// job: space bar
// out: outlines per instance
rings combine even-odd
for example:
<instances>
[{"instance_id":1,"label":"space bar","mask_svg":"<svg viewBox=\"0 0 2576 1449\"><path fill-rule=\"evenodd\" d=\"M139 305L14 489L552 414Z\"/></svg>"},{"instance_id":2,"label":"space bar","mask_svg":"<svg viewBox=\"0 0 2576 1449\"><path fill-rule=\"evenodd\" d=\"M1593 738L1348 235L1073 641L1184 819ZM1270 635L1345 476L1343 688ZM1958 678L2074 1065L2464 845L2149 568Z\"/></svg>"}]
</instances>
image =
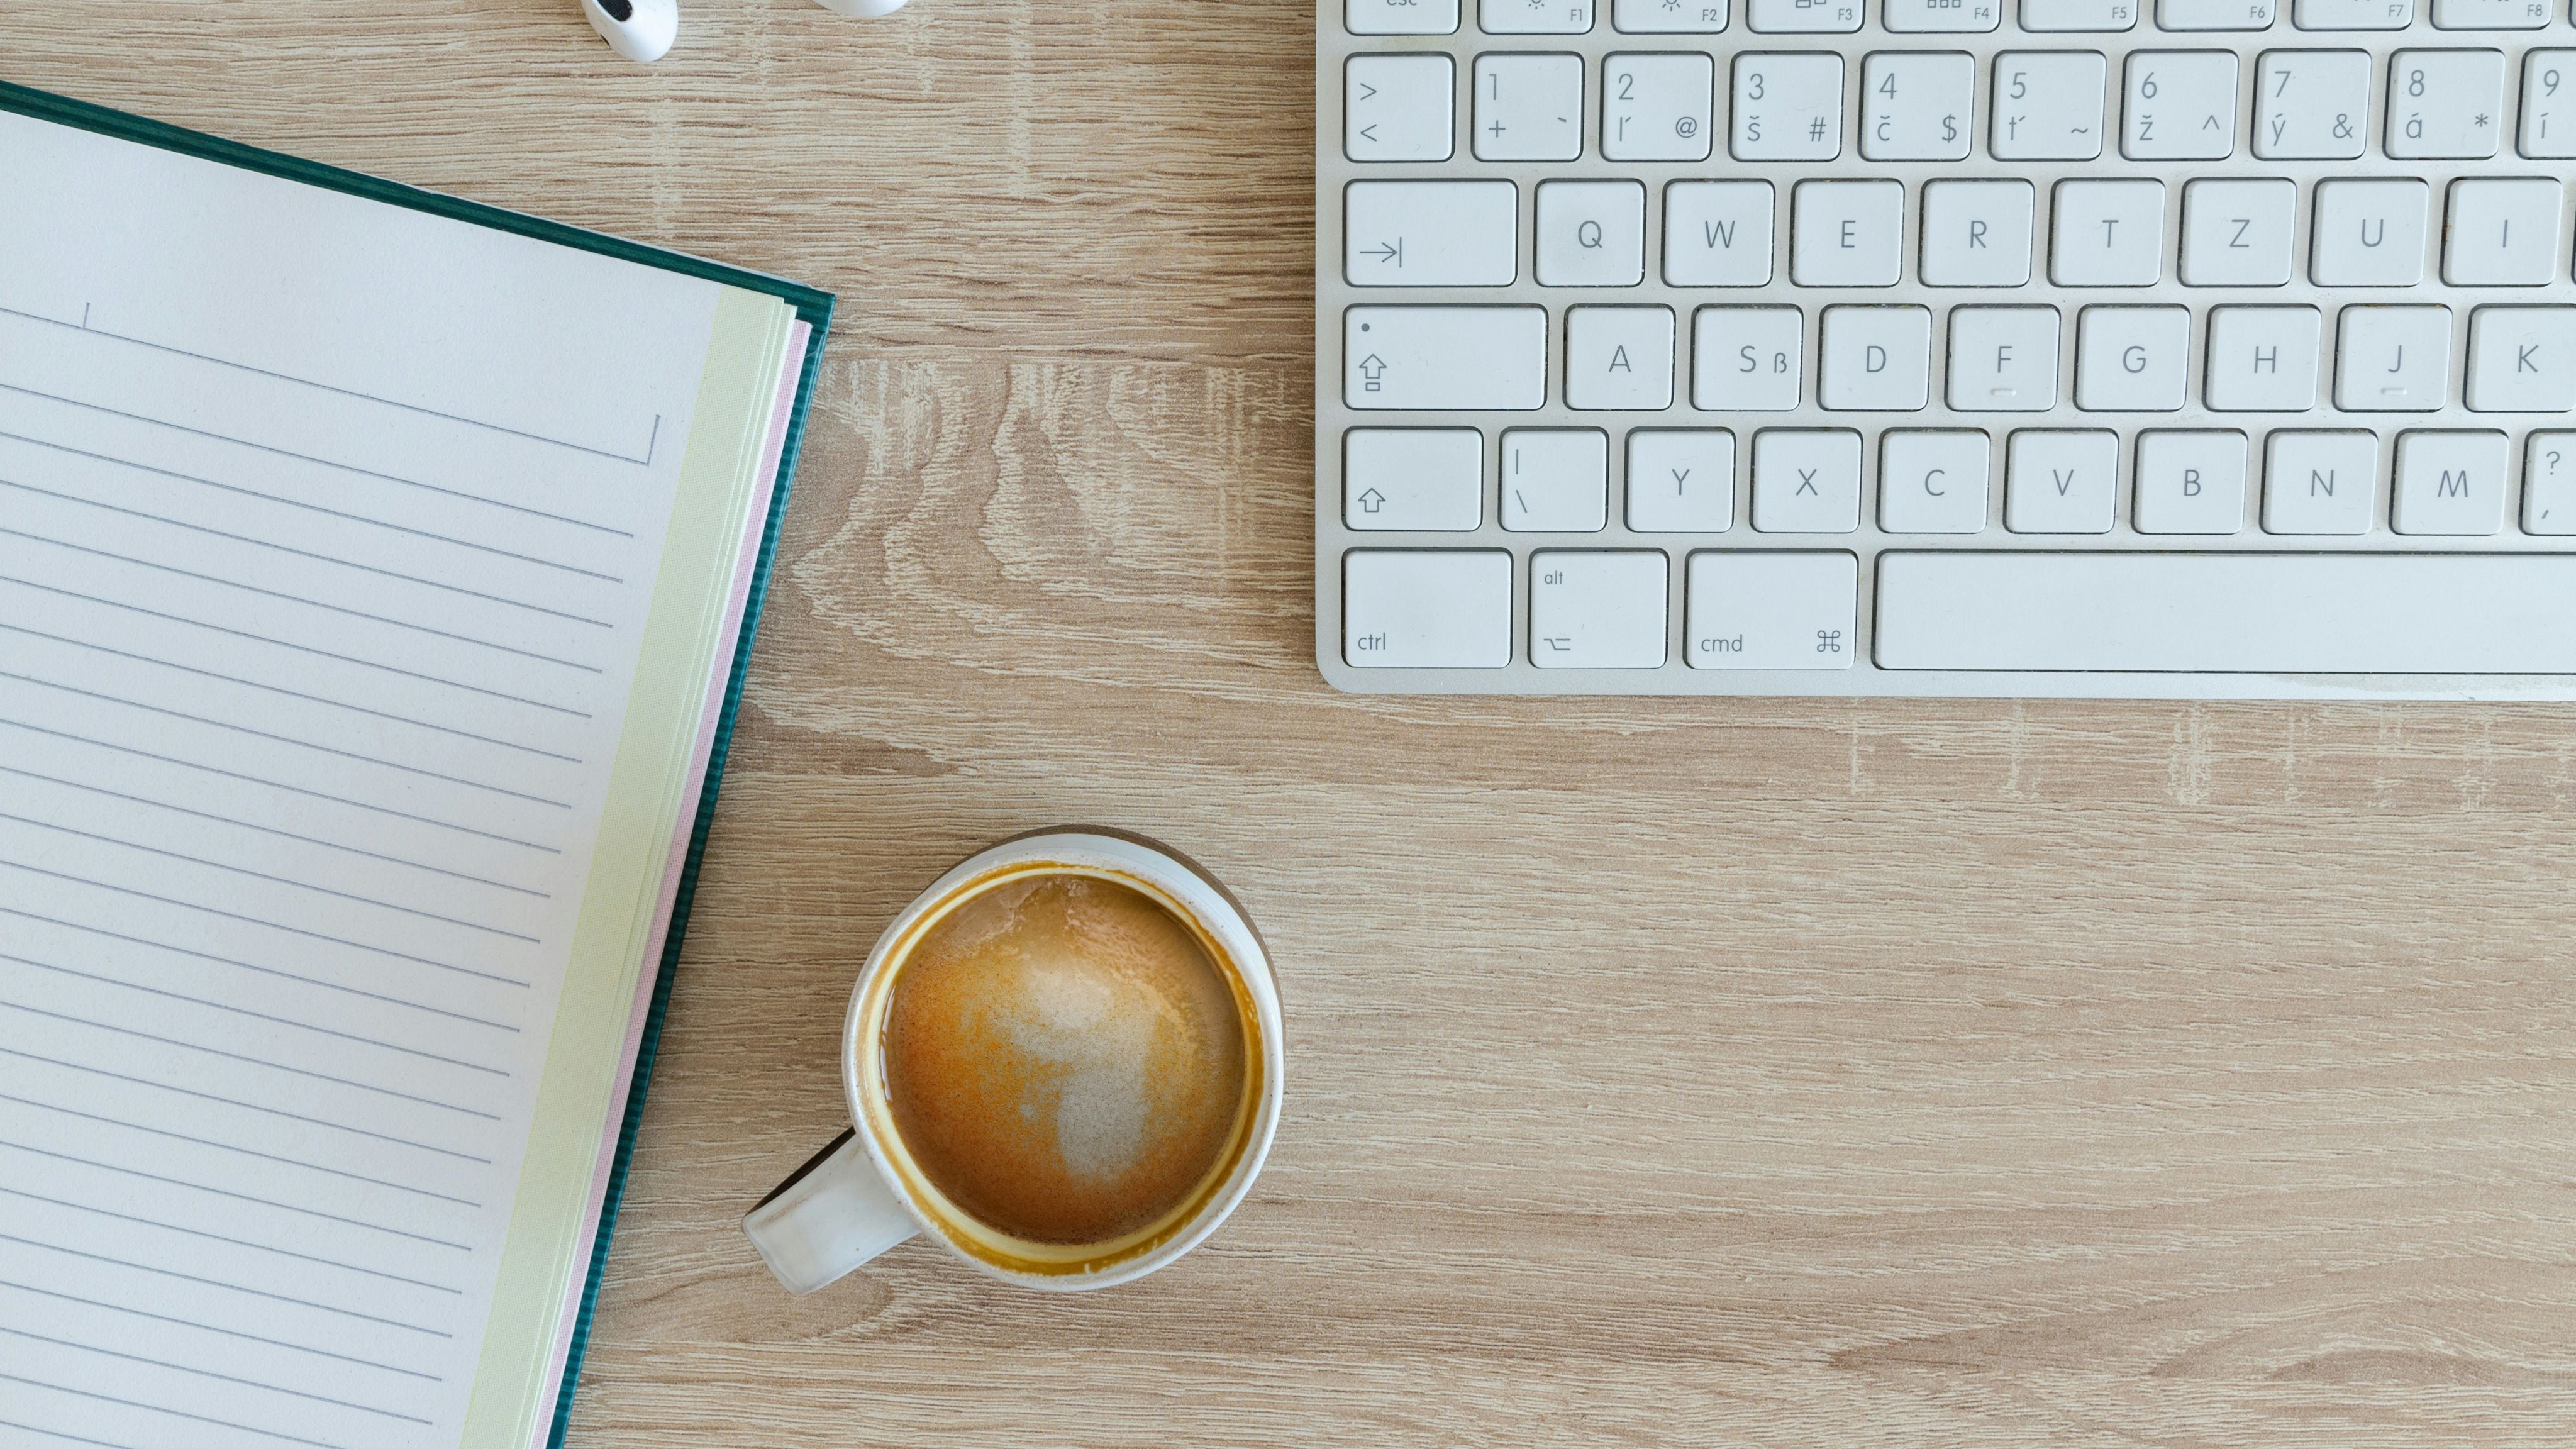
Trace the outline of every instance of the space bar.
<instances>
[{"instance_id":1,"label":"space bar","mask_svg":"<svg viewBox=\"0 0 2576 1449\"><path fill-rule=\"evenodd\" d=\"M2403 555L1889 552L1879 557L1874 655L1880 668L1904 670L2429 674L2576 674L2576 555Z\"/></svg>"}]
</instances>

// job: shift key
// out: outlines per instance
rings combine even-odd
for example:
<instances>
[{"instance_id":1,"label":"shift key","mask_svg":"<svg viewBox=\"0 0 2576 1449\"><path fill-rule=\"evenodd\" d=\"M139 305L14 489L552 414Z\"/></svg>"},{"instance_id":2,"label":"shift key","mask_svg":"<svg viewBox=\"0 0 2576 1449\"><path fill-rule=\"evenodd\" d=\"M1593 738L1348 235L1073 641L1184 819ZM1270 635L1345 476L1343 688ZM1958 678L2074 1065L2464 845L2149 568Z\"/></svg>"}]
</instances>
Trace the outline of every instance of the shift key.
<instances>
[{"instance_id":1,"label":"shift key","mask_svg":"<svg viewBox=\"0 0 2576 1449\"><path fill-rule=\"evenodd\" d=\"M1529 411L1544 405L1547 364L1547 311L1541 306L1353 306L1345 311L1345 405L1356 410Z\"/></svg>"}]
</instances>

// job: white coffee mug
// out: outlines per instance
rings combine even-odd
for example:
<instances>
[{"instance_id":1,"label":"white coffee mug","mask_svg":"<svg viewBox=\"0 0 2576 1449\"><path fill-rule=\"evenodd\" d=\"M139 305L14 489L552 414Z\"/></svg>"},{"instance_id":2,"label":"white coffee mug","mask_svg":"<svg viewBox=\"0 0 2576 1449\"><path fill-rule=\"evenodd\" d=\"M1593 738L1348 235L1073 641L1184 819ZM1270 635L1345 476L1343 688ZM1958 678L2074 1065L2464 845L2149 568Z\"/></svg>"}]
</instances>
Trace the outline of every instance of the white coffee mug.
<instances>
[{"instance_id":1,"label":"white coffee mug","mask_svg":"<svg viewBox=\"0 0 2576 1449\"><path fill-rule=\"evenodd\" d=\"M1032 833L995 845L952 868L907 906L881 934L857 979L843 1026L842 1078L854 1127L791 1175L743 1220L746 1234L778 1280L796 1295L813 1292L924 1231L964 1261L1002 1280L1044 1290L1086 1290L1127 1282L1167 1265L1209 1237L1243 1199L1266 1159L1285 1095L1281 1008L1265 947L1241 904L1196 863L1144 837L1104 828L1082 827ZM917 944L948 911L1009 879L1046 873L1101 877L1142 892L1188 927L1233 981L1259 1045L1246 1059L1260 1077L1246 1089L1251 1111L1229 1150L1233 1158L1169 1215L1109 1243L1059 1247L1006 1239L953 1204L925 1177L900 1139L885 1092L881 1042L894 977Z\"/></svg>"}]
</instances>

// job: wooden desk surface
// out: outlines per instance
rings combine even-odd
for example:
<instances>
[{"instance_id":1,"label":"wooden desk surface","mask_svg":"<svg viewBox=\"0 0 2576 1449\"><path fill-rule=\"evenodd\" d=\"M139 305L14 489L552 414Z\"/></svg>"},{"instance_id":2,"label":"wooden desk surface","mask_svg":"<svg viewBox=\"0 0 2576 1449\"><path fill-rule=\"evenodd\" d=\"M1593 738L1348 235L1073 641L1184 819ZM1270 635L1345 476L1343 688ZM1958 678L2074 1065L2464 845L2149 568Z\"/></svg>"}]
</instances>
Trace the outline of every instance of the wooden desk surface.
<instances>
[{"instance_id":1,"label":"wooden desk surface","mask_svg":"<svg viewBox=\"0 0 2576 1449\"><path fill-rule=\"evenodd\" d=\"M1308 1445L2563 1446L2576 1436L2576 712L2545 708L1361 700L1330 693L1310 663L1311 7L1288 0L923 0L896 20L850 24L798 0L693 0L678 52L652 70L615 62L564 0L11 1L0 14L0 76L399 178L788 274L838 291L842 304L574 1421L575 1446ZM1236 885L1278 950L1290 1015L1290 1107L1268 1175L1209 1247L1142 1285L1065 1299L1002 1289L915 1242L811 1300L776 1291L736 1228L750 1202L845 1122L834 1037L852 970L890 913L949 862L994 837L1065 820L1115 822L1169 838Z\"/></svg>"}]
</instances>

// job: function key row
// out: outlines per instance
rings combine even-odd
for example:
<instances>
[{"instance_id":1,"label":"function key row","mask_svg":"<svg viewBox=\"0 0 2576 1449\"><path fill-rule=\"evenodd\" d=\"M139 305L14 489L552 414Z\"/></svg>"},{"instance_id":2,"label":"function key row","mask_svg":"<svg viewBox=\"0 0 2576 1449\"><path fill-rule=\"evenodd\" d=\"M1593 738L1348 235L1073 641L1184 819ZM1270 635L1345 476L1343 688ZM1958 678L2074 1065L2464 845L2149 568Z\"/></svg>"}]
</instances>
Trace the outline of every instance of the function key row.
<instances>
[{"instance_id":1,"label":"function key row","mask_svg":"<svg viewBox=\"0 0 2576 1449\"><path fill-rule=\"evenodd\" d=\"M2274 0L2018 0L2017 13L2011 0L1881 0L1881 22L1892 33L1982 33L1996 31L2006 13L2016 13L2020 30L2037 33L2126 32L2151 8L2156 27L2171 32L2258 31L2270 28L2280 16ZM1478 30L1490 35L1578 35L1592 32L1605 8L1615 31L1634 34L1717 34L1733 20L1731 0L1613 0L1606 8L1593 0L1472 0ZM1346 0L1345 29L1355 36L1455 34L1461 29L1461 0ZM1752 33L1829 34L1859 31L1868 0L1745 0L1742 22ZM2461 31L2542 29L2565 19L2556 0L2431 0L2429 11L2434 28ZM2417 0L2295 0L2290 20L2299 29L2328 31L2405 30L2417 20Z\"/></svg>"}]
</instances>

